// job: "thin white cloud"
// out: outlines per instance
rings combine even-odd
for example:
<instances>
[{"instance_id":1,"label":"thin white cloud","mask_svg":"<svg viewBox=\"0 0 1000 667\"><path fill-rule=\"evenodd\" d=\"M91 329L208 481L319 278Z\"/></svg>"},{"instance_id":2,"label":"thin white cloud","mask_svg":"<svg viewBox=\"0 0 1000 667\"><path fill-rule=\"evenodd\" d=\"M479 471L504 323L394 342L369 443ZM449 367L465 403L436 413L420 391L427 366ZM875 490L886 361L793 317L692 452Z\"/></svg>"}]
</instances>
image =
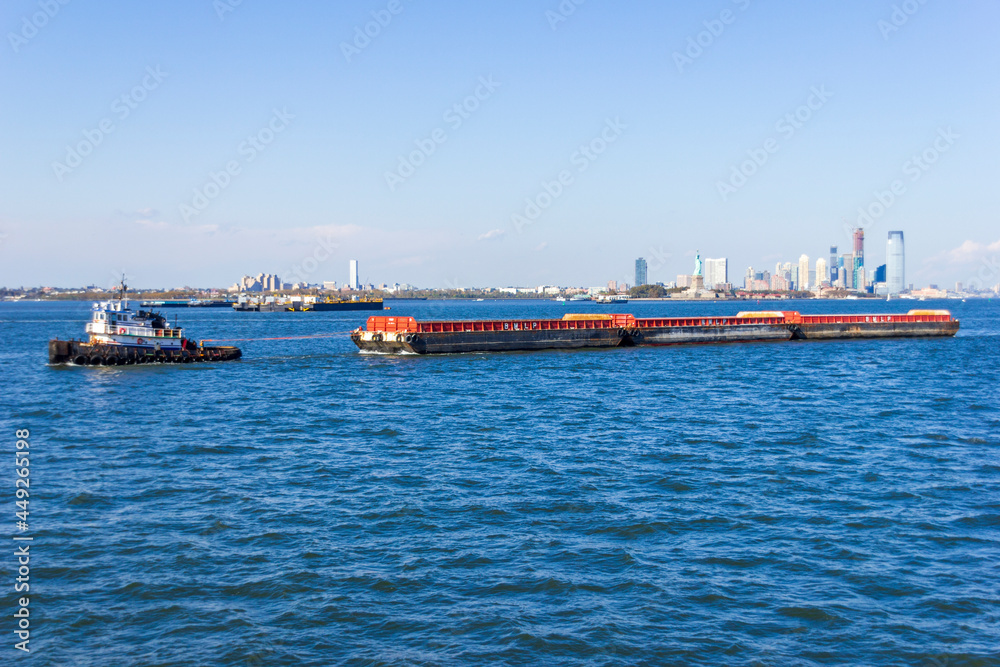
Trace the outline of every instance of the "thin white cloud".
<instances>
[{"instance_id":1,"label":"thin white cloud","mask_svg":"<svg viewBox=\"0 0 1000 667\"><path fill-rule=\"evenodd\" d=\"M502 237L506 232L501 229L494 229L480 235L477 240L480 241L489 240Z\"/></svg>"},{"instance_id":2,"label":"thin white cloud","mask_svg":"<svg viewBox=\"0 0 1000 667\"><path fill-rule=\"evenodd\" d=\"M178 232L182 232L188 234L214 234L220 230L219 225L194 225L190 226L182 225L178 225L160 220L142 219L138 219L133 222L138 225L149 230Z\"/></svg>"},{"instance_id":3,"label":"thin white cloud","mask_svg":"<svg viewBox=\"0 0 1000 667\"><path fill-rule=\"evenodd\" d=\"M931 258L928 263L954 265L964 265L978 262L987 257L1000 252L1000 240L990 244L967 240L956 248L943 252Z\"/></svg>"}]
</instances>

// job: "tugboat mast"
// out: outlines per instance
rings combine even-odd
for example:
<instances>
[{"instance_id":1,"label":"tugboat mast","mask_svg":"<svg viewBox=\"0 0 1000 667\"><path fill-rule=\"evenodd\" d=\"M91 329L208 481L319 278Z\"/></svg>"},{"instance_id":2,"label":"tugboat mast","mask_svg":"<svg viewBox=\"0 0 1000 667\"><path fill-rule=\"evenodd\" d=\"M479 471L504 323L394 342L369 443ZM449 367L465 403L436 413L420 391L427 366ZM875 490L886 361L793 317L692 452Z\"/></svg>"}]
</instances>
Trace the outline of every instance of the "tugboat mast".
<instances>
[{"instance_id":1,"label":"tugboat mast","mask_svg":"<svg viewBox=\"0 0 1000 667\"><path fill-rule=\"evenodd\" d=\"M120 282L118 300L124 303L124 307L127 308L128 307L127 294L127 290L126 277L123 271L122 277Z\"/></svg>"}]
</instances>

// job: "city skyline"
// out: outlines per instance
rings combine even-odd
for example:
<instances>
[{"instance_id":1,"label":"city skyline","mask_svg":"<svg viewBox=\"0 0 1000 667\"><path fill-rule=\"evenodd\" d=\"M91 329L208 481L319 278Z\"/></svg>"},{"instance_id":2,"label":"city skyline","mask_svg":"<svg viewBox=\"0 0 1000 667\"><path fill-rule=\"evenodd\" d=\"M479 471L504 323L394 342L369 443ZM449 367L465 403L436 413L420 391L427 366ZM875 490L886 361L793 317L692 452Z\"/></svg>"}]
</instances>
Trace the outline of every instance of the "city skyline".
<instances>
[{"instance_id":1,"label":"city skyline","mask_svg":"<svg viewBox=\"0 0 1000 667\"><path fill-rule=\"evenodd\" d=\"M915 288L935 287L932 283L917 285L905 281L905 260L904 231L889 230L883 264L866 263L865 237L862 229L853 229L852 233L853 253L839 255L837 246L830 246L830 263L823 257L812 258L803 253L796 262L777 262L774 272L752 266L746 268L742 288L756 291L814 291L820 287L867 291L877 282L881 291L893 295ZM261 272L254 276L247 274L229 288L201 285L198 289L225 289L229 291L276 291L302 288L310 285L328 289L362 290L367 289L399 289L401 285L408 289L438 289L438 286L415 286L405 281L361 280L359 260L351 259L347 261L347 278L341 283L338 279L303 280L293 272L292 282L285 281L279 275ZM729 261L727 257L701 259L700 251L694 251L697 272L703 268L704 285L708 290L738 291L741 287L729 279ZM634 261L634 279L612 280L607 283L622 289L630 286L659 285L688 287L692 274L678 274L675 281L649 279L647 260L640 256ZM972 277L966 282L956 281L955 285L963 285L974 290L995 291L996 285L989 282L995 275L988 271ZM445 289L522 288L529 284L499 283L475 285L446 285ZM574 289L583 285L557 281L541 287L557 286ZM880 277L876 278L876 271L881 271ZM149 289L148 285L137 288ZM848 273L845 266L852 267ZM66 288L71 286L48 286Z\"/></svg>"},{"instance_id":2,"label":"city skyline","mask_svg":"<svg viewBox=\"0 0 1000 667\"><path fill-rule=\"evenodd\" d=\"M63 5L41 21L37 1L14 0L0 10L7 46L0 50L4 96L0 177L7 187L0 211L0 285L101 283L125 269L139 285L186 283L224 286L250 269L320 281L340 277L341 264L354 256L364 263L364 280L436 285L590 283L629 279L635 257L646 257L650 281L669 281L686 270L696 248L728 258L733 278L745 267L825 255L824 243L850 249L849 229L860 223L871 236L898 228L907 232L908 283L966 282L1000 254L996 202L989 183L1000 134L991 114L999 95L988 75L1000 62L991 31L1000 8L986 4L958 12L929 2L895 26L892 2L759 3L743 0L707 7L640 2L628 9L586 2L564 16L559 3L462 7L401 2L393 14L381 0L358 6L316 4L297 12L284 7L180 0L167 8L149 9L102 2ZM97 262L74 241L98 238L106 256ZM258 45L270 39L266 58Z\"/></svg>"}]
</instances>

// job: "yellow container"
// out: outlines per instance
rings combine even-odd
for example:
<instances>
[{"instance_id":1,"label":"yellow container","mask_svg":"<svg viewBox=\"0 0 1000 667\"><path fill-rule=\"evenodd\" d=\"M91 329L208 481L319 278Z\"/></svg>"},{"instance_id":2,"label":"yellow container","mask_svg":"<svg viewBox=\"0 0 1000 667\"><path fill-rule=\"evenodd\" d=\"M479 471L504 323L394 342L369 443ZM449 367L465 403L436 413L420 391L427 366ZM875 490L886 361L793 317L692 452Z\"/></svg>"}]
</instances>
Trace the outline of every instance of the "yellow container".
<instances>
[{"instance_id":1,"label":"yellow container","mask_svg":"<svg viewBox=\"0 0 1000 667\"><path fill-rule=\"evenodd\" d=\"M565 314L562 319L565 321L577 321L600 320L611 320L613 315L605 314Z\"/></svg>"}]
</instances>

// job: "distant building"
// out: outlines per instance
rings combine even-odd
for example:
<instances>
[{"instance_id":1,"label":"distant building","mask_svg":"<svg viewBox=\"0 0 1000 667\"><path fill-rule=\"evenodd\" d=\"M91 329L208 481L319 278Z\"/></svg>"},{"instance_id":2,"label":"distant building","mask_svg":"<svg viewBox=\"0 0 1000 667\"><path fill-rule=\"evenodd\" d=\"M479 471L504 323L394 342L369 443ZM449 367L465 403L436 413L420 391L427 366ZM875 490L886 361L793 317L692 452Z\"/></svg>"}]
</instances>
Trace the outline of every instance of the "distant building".
<instances>
[{"instance_id":1,"label":"distant building","mask_svg":"<svg viewBox=\"0 0 1000 667\"><path fill-rule=\"evenodd\" d=\"M261 273L254 277L245 274L238 282L228 289L233 292L252 292L279 291L283 289L283 284L277 275Z\"/></svg>"},{"instance_id":2,"label":"distant building","mask_svg":"<svg viewBox=\"0 0 1000 667\"><path fill-rule=\"evenodd\" d=\"M905 258L904 235L902 231L889 231L888 236L886 255L886 275L885 280L889 294L898 294L904 291L905 283Z\"/></svg>"},{"instance_id":3,"label":"distant building","mask_svg":"<svg viewBox=\"0 0 1000 667\"><path fill-rule=\"evenodd\" d=\"M855 228L853 234L853 283L851 287L857 290L864 290L866 283L864 279L864 230L861 228Z\"/></svg>"},{"instance_id":4,"label":"distant building","mask_svg":"<svg viewBox=\"0 0 1000 667\"><path fill-rule=\"evenodd\" d=\"M853 288L854 262L854 258L853 254L844 254L840 257L839 268L844 268L845 276L842 287L845 289L849 289Z\"/></svg>"},{"instance_id":5,"label":"distant building","mask_svg":"<svg viewBox=\"0 0 1000 667\"><path fill-rule=\"evenodd\" d=\"M676 286L679 288L689 288L693 283L693 275L677 275Z\"/></svg>"},{"instance_id":6,"label":"distant building","mask_svg":"<svg viewBox=\"0 0 1000 667\"><path fill-rule=\"evenodd\" d=\"M360 289L358 260L349 260L349 287L353 290L358 290Z\"/></svg>"},{"instance_id":7,"label":"distant building","mask_svg":"<svg viewBox=\"0 0 1000 667\"><path fill-rule=\"evenodd\" d=\"M710 258L704 259L704 281L707 289L720 289L720 286L729 282L728 275L728 262L727 258L720 258L716 259Z\"/></svg>"},{"instance_id":8,"label":"distant building","mask_svg":"<svg viewBox=\"0 0 1000 667\"><path fill-rule=\"evenodd\" d=\"M607 285L607 291L612 294L617 293L618 289L618 283L614 280L610 280Z\"/></svg>"},{"instance_id":9,"label":"distant building","mask_svg":"<svg viewBox=\"0 0 1000 667\"><path fill-rule=\"evenodd\" d=\"M946 290L942 290L933 285L929 286L929 287L917 290L910 289L911 295L917 297L921 297L934 299L947 298L948 295Z\"/></svg>"},{"instance_id":10,"label":"distant building","mask_svg":"<svg viewBox=\"0 0 1000 667\"><path fill-rule=\"evenodd\" d=\"M827 261L821 257L816 260L815 276L814 287L817 288L821 287L824 282L828 282L829 276L827 269Z\"/></svg>"},{"instance_id":11,"label":"distant building","mask_svg":"<svg viewBox=\"0 0 1000 667\"><path fill-rule=\"evenodd\" d=\"M323 281L323 290L329 290L333 291L337 290L337 285L336 281Z\"/></svg>"},{"instance_id":12,"label":"distant building","mask_svg":"<svg viewBox=\"0 0 1000 667\"><path fill-rule=\"evenodd\" d=\"M885 283L887 275L887 265L883 264L876 268L872 275L872 282L877 284L878 283Z\"/></svg>"},{"instance_id":13,"label":"distant building","mask_svg":"<svg viewBox=\"0 0 1000 667\"><path fill-rule=\"evenodd\" d=\"M829 272L830 272L829 279L831 286L836 284L839 277L838 250L837 246L831 246L830 249Z\"/></svg>"},{"instance_id":14,"label":"distant building","mask_svg":"<svg viewBox=\"0 0 1000 667\"><path fill-rule=\"evenodd\" d=\"M635 285L638 286L649 284L647 277L647 263L645 259L640 257L635 262Z\"/></svg>"},{"instance_id":15,"label":"distant building","mask_svg":"<svg viewBox=\"0 0 1000 667\"><path fill-rule=\"evenodd\" d=\"M798 287L799 290L807 290L810 288L809 279L810 270L809 268L810 258L804 254L800 256L799 263L799 270L798 272L800 283Z\"/></svg>"}]
</instances>

